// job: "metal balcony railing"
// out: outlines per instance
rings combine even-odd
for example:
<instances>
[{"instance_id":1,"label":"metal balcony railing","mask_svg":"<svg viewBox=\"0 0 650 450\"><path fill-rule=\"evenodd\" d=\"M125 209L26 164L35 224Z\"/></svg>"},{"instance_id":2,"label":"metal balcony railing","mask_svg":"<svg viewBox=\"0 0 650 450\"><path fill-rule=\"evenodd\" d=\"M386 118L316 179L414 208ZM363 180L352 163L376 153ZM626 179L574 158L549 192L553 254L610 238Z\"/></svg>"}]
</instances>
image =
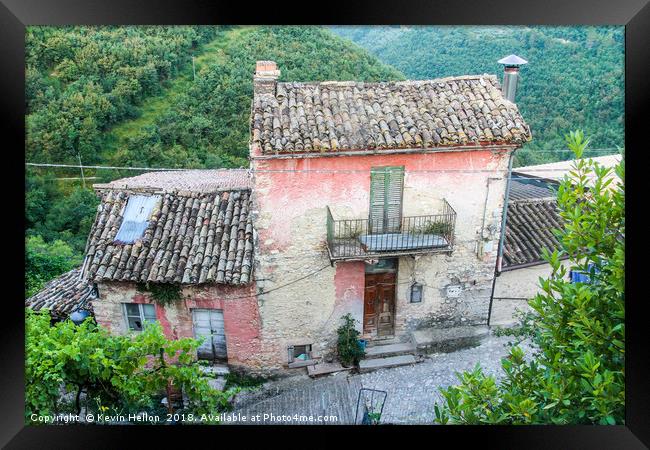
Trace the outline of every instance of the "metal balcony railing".
<instances>
[{"instance_id":1,"label":"metal balcony railing","mask_svg":"<svg viewBox=\"0 0 650 450\"><path fill-rule=\"evenodd\" d=\"M441 214L402 217L401 219L357 219L335 220L329 207L327 207L327 239L330 260L371 259L382 257L409 255L452 251L455 227L456 213L444 198Z\"/></svg>"}]
</instances>

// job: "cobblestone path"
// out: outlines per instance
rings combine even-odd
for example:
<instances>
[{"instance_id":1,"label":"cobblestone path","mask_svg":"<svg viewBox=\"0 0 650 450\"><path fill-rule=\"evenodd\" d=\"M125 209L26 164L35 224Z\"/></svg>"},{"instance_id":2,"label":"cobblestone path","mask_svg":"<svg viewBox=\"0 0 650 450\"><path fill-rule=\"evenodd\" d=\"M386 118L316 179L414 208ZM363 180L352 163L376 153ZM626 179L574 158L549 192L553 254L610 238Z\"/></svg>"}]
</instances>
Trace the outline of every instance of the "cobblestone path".
<instances>
[{"instance_id":1,"label":"cobblestone path","mask_svg":"<svg viewBox=\"0 0 650 450\"><path fill-rule=\"evenodd\" d=\"M432 424L435 416L433 407L436 401L441 402L439 388L459 383L454 372L472 370L478 361L486 374L501 376L500 361L507 353L507 344L513 338L491 336L483 340L479 346L450 353L431 354L420 364L380 370L364 374L350 375L343 373L315 380L305 377L294 377L265 385L264 389L243 405L235 408L235 412L250 416L255 414L292 415L335 415L338 419L337 424L353 424L359 390L363 387L386 391L387 395L381 419L381 423L404 424ZM523 343L524 352L530 356L531 348ZM297 423L292 421L280 423Z\"/></svg>"}]
</instances>

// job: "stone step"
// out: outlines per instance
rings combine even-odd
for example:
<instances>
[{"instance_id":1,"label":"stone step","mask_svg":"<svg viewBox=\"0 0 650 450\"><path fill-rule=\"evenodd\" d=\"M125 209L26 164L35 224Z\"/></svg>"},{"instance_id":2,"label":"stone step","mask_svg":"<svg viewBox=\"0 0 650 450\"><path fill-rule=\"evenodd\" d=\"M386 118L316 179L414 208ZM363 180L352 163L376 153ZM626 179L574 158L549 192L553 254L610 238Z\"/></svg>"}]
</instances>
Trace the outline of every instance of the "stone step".
<instances>
[{"instance_id":1,"label":"stone step","mask_svg":"<svg viewBox=\"0 0 650 450\"><path fill-rule=\"evenodd\" d=\"M408 354L410 355L391 356L391 357L372 359L365 359L360 361L359 366L360 372L367 372L378 369L394 367L405 365L414 364L418 362L415 356Z\"/></svg>"},{"instance_id":2,"label":"stone step","mask_svg":"<svg viewBox=\"0 0 650 450\"><path fill-rule=\"evenodd\" d=\"M384 337L378 338L376 337L367 339L367 348L375 347L377 346L395 344L404 342L405 338L406 337L399 336L395 337Z\"/></svg>"},{"instance_id":3,"label":"stone step","mask_svg":"<svg viewBox=\"0 0 650 450\"><path fill-rule=\"evenodd\" d=\"M351 370L351 367L343 367L340 363L334 362L333 363L319 362L318 364L307 366L308 376L313 377L328 374Z\"/></svg>"},{"instance_id":4,"label":"stone step","mask_svg":"<svg viewBox=\"0 0 650 450\"><path fill-rule=\"evenodd\" d=\"M478 345L483 338L489 335L489 327L481 325L479 326L465 326L445 328L430 328L413 331L411 334L412 341L418 353L445 352L450 352Z\"/></svg>"},{"instance_id":5,"label":"stone step","mask_svg":"<svg viewBox=\"0 0 650 450\"><path fill-rule=\"evenodd\" d=\"M405 343L398 343L383 345L378 345L371 347L366 348L365 359L370 359L407 354L412 353L416 350L413 344L409 342Z\"/></svg>"}]
</instances>

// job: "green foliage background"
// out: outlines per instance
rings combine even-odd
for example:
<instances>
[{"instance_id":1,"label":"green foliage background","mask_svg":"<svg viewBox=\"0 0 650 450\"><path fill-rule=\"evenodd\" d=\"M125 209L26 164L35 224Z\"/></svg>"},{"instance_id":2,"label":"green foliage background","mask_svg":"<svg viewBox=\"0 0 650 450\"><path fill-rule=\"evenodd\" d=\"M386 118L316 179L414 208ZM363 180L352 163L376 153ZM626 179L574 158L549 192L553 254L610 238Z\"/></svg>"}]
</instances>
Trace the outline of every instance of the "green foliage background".
<instances>
[{"instance_id":1,"label":"green foliage background","mask_svg":"<svg viewBox=\"0 0 650 450\"><path fill-rule=\"evenodd\" d=\"M572 129L580 128L591 137L591 149L613 149L607 154L616 153L616 147L624 147L624 27L607 27L577 26L573 27L525 26L494 27L476 26L375 26L355 27L342 26L330 28L338 35L349 39L370 51L382 61L398 69L409 79L424 79L467 74L496 74L501 82L503 67L496 62L503 57L513 53L529 61L522 68L516 99L519 108L533 132L533 140L517 153L516 165L526 165L570 159L574 156L564 145L564 135ZM602 153L587 151L587 155L597 156ZM547 151L565 149L562 153Z\"/></svg>"}]
</instances>

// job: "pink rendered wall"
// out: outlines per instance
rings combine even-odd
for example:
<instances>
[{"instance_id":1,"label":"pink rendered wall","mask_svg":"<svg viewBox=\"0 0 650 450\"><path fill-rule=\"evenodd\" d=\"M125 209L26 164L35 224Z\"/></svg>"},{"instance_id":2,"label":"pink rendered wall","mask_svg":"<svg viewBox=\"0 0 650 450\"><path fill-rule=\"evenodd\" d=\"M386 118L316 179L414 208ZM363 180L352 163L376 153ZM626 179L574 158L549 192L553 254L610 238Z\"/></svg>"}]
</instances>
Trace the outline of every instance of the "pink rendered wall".
<instances>
[{"instance_id":1,"label":"pink rendered wall","mask_svg":"<svg viewBox=\"0 0 650 450\"><path fill-rule=\"evenodd\" d=\"M358 330L362 332L363 314L363 303L365 288L365 263L358 261L349 261L336 264L336 271L334 276L335 290L335 317L339 317L349 312L358 322L356 325Z\"/></svg>"},{"instance_id":2,"label":"pink rendered wall","mask_svg":"<svg viewBox=\"0 0 650 450\"><path fill-rule=\"evenodd\" d=\"M191 308L219 309L223 311L229 364L255 366L260 355L260 319L258 310L254 284L240 287L215 285L183 288L183 299L170 306L164 307L156 304L150 299L149 294L138 292L131 283L103 283L100 287L100 299L94 302L97 322L113 332L124 330L124 321L121 303L154 303L156 308L156 315L166 336L175 339L194 336Z\"/></svg>"},{"instance_id":3,"label":"pink rendered wall","mask_svg":"<svg viewBox=\"0 0 650 450\"><path fill-rule=\"evenodd\" d=\"M365 219L368 211L371 168L381 166L405 166L405 189L411 187L430 188L440 198L446 198L453 208L455 193L466 195L468 191L474 191L480 198L488 176L495 176L489 172L453 172L460 170L497 170L509 156L510 152L506 150L485 149L487 150L456 151L386 155L368 155L309 158L253 160L255 172L255 200L260 214L267 213L271 214L269 226L258 227L261 252L272 250L282 250L292 243L291 219L301 216L306 210L327 206L345 205L357 212L354 218ZM404 198L404 215L413 214L419 205ZM434 214L440 211L419 212L417 214ZM308 170L311 172L289 172L292 170ZM264 243L269 239L273 240L272 246ZM413 171L439 171L435 172L417 172Z\"/></svg>"}]
</instances>

